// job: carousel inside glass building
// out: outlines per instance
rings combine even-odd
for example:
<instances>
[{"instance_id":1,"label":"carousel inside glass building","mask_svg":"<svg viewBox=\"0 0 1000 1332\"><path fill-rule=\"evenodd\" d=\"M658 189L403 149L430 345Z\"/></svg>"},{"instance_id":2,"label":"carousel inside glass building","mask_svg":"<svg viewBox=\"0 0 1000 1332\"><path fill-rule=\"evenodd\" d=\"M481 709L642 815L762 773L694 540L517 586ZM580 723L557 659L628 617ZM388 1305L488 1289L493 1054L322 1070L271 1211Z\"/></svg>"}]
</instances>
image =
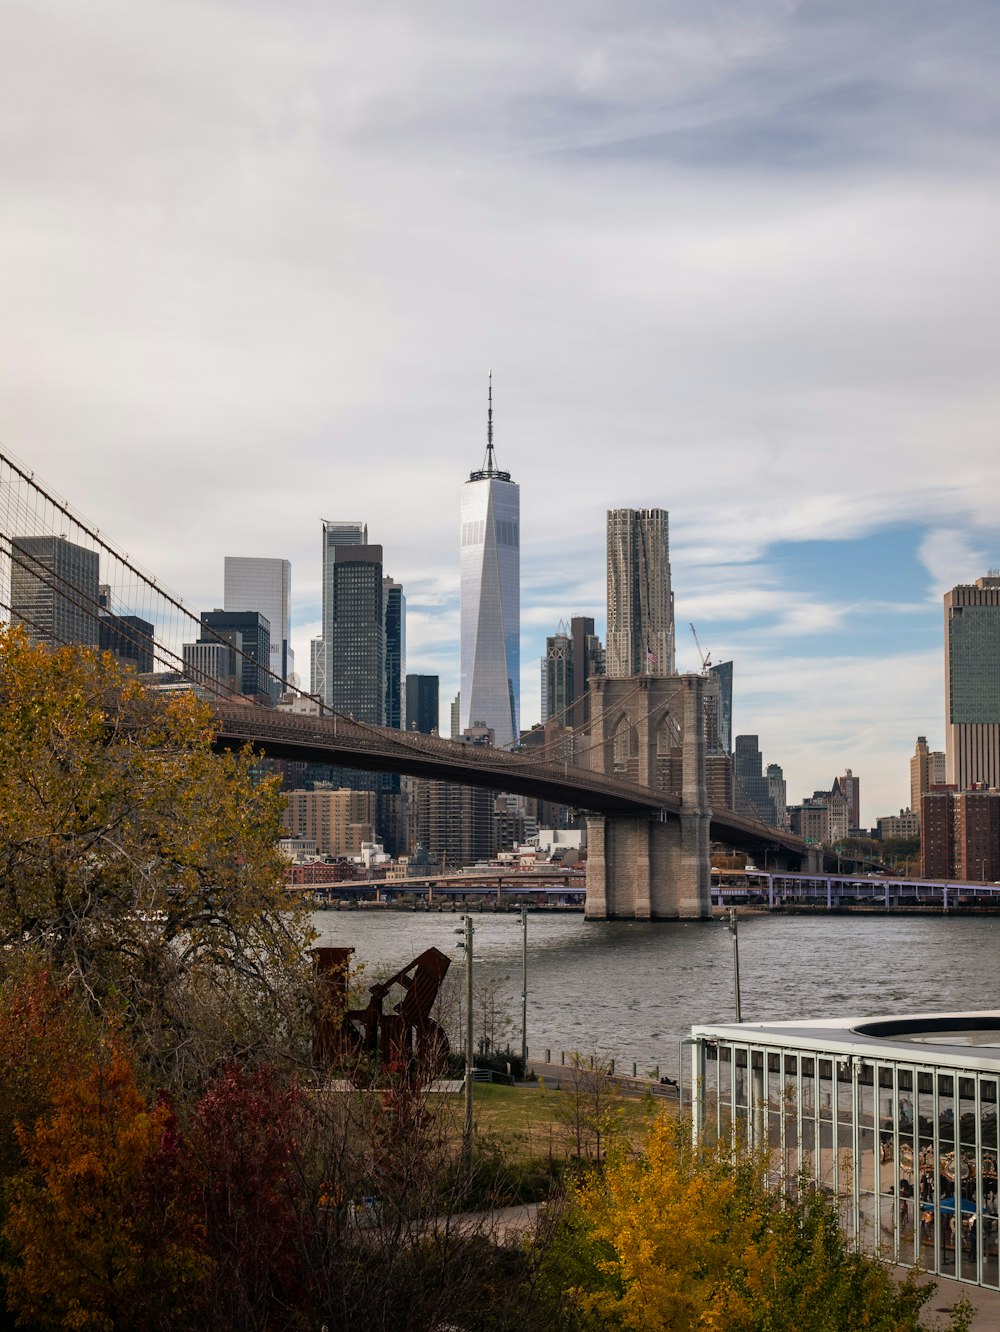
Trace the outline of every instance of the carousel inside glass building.
<instances>
[{"instance_id":1,"label":"carousel inside glass building","mask_svg":"<svg viewBox=\"0 0 1000 1332\"><path fill-rule=\"evenodd\" d=\"M861 1246L895 1262L985 1286L998 1287L997 1178L997 1101L1000 1078L1000 1011L781 1023L697 1026L692 1031L692 1102L695 1133L732 1136L734 1142L769 1148L774 1186L793 1190L800 1179L814 1180L838 1205L844 1230Z\"/></svg>"}]
</instances>

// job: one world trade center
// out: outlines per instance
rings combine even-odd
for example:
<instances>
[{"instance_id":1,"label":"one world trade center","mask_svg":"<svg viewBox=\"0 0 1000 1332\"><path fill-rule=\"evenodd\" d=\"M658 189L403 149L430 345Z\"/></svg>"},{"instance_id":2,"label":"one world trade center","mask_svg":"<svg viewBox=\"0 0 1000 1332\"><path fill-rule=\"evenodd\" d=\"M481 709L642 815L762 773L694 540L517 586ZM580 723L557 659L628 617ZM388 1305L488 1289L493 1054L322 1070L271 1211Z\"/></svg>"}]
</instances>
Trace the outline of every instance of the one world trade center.
<instances>
[{"instance_id":1,"label":"one world trade center","mask_svg":"<svg viewBox=\"0 0 1000 1332\"><path fill-rule=\"evenodd\" d=\"M461 653L460 720L462 729L485 724L493 730L496 747L508 747L517 740L519 720L519 489L508 473L497 468L493 449L492 388L490 379L487 430L487 451L482 469L472 472L463 488L461 511Z\"/></svg>"}]
</instances>

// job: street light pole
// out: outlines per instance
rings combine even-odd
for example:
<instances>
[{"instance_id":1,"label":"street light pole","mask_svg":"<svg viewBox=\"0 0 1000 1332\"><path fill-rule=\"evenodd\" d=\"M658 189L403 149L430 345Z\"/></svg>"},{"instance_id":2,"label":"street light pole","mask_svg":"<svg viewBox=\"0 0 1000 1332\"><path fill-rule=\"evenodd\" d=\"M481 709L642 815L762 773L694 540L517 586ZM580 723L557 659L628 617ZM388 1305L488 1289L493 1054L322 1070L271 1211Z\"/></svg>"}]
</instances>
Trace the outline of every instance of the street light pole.
<instances>
[{"instance_id":1,"label":"street light pole","mask_svg":"<svg viewBox=\"0 0 1000 1332\"><path fill-rule=\"evenodd\" d=\"M522 965L521 969L522 989L521 995L522 1005L522 1041L521 1045L522 1077L527 1077L527 1061L528 1055L527 1034L527 907L523 902L521 906L522 944Z\"/></svg>"},{"instance_id":2,"label":"street light pole","mask_svg":"<svg viewBox=\"0 0 1000 1332\"><path fill-rule=\"evenodd\" d=\"M465 1077L465 1113L463 1147L467 1166L471 1169L472 1159L473 1106L474 1036L473 1005L473 948L474 928L471 915L465 916L466 987Z\"/></svg>"},{"instance_id":3,"label":"street light pole","mask_svg":"<svg viewBox=\"0 0 1000 1332\"><path fill-rule=\"evenodd\" d=\"M737 912L735 907L729 907L728 912L728 925L733 941L733 953L735 1000L735 1018L737 1023L741 1023L741 1005L739 965Z\"/></svg>"}]
</instances>

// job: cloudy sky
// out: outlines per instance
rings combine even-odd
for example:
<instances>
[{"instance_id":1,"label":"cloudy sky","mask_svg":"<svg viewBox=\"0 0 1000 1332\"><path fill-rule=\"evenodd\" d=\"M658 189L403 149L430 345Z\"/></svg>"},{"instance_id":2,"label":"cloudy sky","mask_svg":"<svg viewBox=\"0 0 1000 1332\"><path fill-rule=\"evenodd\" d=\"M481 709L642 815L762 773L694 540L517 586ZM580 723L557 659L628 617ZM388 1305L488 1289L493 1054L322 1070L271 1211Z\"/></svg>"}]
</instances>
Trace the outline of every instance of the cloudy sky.
<instances>
[{"instance_id":1,"label":"cloudy sky","mask_svg":"<svg viewBox=\"0 0 1000 1332\"><path fill-rule=\"evenodd\" d=\"M560 618L592 613L604 633L604 510L613 505L669 509L681 669L698 666L689 620L714 660L735 659L735 729L758 733L765 760L784 764L791 800L829 783L849 765L860 777L865 822L908 801L908 759L918 732L943 747L942 591L1000 564L1000 284L996 251L1000 227L1000 9L985 0L662 0L373 3L369 0L7 0L0 23L0 441L197 609L221 604L223 554L276 555L292 560L297 664L308 673L308 642L319 626L320 519L364 519L409 598L409 670L441 674L443 718L457 686L458 516L462 481L484 456L486 370L494 369L497 458L522 486L522 721L538 719L538 659Z\"/></svg>"}]
</instances>

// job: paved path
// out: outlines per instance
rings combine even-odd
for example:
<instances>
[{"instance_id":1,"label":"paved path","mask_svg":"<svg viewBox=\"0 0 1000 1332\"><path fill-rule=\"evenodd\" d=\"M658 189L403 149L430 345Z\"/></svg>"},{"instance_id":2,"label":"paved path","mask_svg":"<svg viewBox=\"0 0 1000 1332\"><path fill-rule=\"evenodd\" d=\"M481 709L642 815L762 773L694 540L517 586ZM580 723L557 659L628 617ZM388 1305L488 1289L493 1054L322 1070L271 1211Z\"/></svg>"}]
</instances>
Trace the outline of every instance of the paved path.
<instances>
[{"instance_id":1,"label":"paved path","mask_svg":"<svg viewBox=\"0 0 1000 1332\"><path fill-rule=\"evenodd\" d=\"M923 1320L933 1326L933 1319L943 1326L953 1306L964 1297L972 1304L976 1312L970 1327L970 1332L1000 1332L1000 1291L970 1285L942 1277L926 1277L936 1282L937 1289L932 1297L924 1307ZM890 1269L898 1280L903 1281L907 1274L907 1268L895 1267Z\"/></svg>"},{"instance_id":2,"label":"paved path","mask_svg":"<svg viewBox=\"0 0 1000 1332\"><path fill-rule=\"evenodd\" d=\"M658 1083L655 1079L639 1076L633 1079L630 1067L621 1069L613 1076L616 1083L625 1091L642 1095L647 1093L676 1105L679 1091L676 1086ZM569 1066L558 1063L546 1063L532 1059L529 1062L529 1069L550 1088L571 1087L573 1083L574 1070ZM519 1083L518 1086L530 1086L530 1083Z\"/></svg>"}]
</instances>

